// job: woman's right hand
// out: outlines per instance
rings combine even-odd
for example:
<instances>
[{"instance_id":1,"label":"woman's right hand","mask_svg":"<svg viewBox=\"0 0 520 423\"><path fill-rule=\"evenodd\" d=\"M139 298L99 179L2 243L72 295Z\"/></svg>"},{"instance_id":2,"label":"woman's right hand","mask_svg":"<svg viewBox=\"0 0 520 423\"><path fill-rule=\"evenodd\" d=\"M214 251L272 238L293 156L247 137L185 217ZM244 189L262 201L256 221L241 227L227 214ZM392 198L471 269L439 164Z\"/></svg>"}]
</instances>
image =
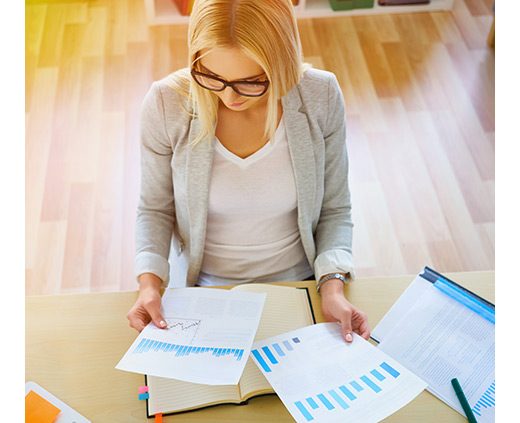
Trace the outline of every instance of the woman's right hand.
<instances>
[{"instance_id":1,"label":"woman's right hand","mask_svg":"<svg viewBox=\"0 0 520 423\"><path fill-rule=\"evenodd\" d=\"M151 321L159 328L166 328L167 326L166 322L161 313L161 292L160 294L161 281L158 277L152 274L144 274L139 277L140 290L138 298L136 302L127 314L127 318L129 321L129 326L141 332L144 328Z\"/></svg>"}]
</instances>

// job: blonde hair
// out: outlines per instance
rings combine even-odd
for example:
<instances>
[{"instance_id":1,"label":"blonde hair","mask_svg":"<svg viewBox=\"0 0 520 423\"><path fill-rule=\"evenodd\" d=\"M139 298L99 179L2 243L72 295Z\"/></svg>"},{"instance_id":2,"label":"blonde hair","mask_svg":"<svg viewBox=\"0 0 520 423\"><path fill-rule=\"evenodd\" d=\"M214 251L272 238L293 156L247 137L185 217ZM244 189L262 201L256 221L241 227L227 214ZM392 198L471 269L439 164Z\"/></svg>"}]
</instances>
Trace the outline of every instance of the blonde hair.
<instances>
[{"instance_id":1,"label":"blonde hair","mask_svg":"<svg viewBox=\"0 0 520 423\"><path fill-rule=\"evenodd\" d=\"M276 130L278 113L278 100L299 83L303 74L311 65L302 61L301 43L291 0L195 0L189 22L188 35L188 57L191 68L200 57L200 53L203 49L224 48L237 48L261 66L270 83L267 93L267 112L264 135L269 140ZM186 110L192 117L198 116L201 122L201 131L194 141L195 144L208 135L214 135L217 121L218 97L212 92L201 87L191 78L190 69L185 68L172 74L169 80L171 87L188 99L189 107L193 112Z\"/></svg>"}]
</instances>

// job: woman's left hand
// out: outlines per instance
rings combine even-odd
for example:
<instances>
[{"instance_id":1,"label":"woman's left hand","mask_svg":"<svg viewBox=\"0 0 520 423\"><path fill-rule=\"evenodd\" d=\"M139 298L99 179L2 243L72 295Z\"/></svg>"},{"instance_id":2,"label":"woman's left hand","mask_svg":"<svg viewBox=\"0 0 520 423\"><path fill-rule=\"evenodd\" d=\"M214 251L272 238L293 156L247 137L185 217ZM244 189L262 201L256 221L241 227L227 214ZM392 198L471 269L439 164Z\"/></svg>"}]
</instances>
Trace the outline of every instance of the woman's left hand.
<instances>
[{"instance_id":1,"label":"woman's left hand","mask_svg":"<svg viewBox=\"0 0 520 423\"><path fill-rule=\"evenodd\" d=\"M347 342L352 342L353 339L352 334L353 331L364 338L368 340L370 336L370 328L369 330L367 315L349 302L345 297L343 291L343 282L340 280L333 279L326 282L321 286L320 291L322 299L322 311L326 321L337 322L341 325L342 335Z\"/></svg>"}]
</instances>

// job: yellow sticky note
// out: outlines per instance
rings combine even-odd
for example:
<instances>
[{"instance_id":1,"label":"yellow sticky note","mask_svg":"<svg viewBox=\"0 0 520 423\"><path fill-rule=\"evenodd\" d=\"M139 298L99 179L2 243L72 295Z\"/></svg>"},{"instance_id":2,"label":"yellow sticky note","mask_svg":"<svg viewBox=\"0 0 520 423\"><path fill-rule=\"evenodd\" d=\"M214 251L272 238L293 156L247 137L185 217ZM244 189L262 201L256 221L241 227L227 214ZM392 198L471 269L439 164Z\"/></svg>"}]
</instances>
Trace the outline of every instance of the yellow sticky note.
<instances>
[{"instance_id":1,"label":"yellow sticky note","mask_svg":"<svg viewBox=\"0 0 520 423\"><path fill-rule=\"evenodd\" d=\"M33 391L31 389L25 398L25 405L26 423L53 423L56 419L57 415L62 411Z\"/></svg>"}]
</instances>

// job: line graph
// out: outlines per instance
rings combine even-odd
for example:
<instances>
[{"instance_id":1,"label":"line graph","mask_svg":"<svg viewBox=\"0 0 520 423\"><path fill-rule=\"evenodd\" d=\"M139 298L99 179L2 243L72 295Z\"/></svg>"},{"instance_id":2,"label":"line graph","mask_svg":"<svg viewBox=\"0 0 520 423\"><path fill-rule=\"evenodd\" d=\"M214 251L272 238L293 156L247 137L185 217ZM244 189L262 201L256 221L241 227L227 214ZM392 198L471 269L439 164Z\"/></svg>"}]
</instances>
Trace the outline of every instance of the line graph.
<instances>
[{"instance_id":1,"label":"line graph","mask_svg":"<svg viewBox=\"0 0 520 423\"><path fill-rule=\"evenodd\" d=\"M184 343L192 343L195 339L202 322L202 320L198 319L181 318L173 317L165 317L167 325L167 329L172 335L176 336L178 341L182 341ZM164 330L162 329L157 329L158 330Z\"/></svg>"}]
</instances>

